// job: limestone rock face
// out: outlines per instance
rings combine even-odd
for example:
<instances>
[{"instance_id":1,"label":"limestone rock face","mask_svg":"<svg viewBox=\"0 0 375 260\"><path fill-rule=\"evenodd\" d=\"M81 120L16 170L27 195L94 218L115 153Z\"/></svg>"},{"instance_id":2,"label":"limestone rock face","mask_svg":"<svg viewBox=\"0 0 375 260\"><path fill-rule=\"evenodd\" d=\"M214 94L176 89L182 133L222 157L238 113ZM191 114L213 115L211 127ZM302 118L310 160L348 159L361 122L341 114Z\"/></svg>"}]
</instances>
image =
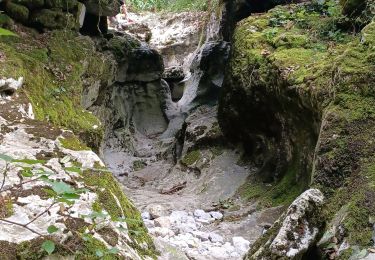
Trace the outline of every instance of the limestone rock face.
<instances>
[{"instance_id":1,"label":"limestone rock face","mask_svg":"<svg viewBox=\"0 0 375 260\"><path fill-rule=\"evenodd\" d=\"M251 198L256 198L266 204L271 203L289 204L307 188L318 188L325 196L326 211L307 210L306 220L322 219L327 225L316 236L314 229L305 229L308 224L301 222L300 241L305 241L311 248L318 246L317 251L324 257L348 259L359 251L369 249L373 235L373 228L370 222L375 211L374 203L369 201L374 195L373 184L374 150L373 144L375 115L373 110L374 96L373 92L374 68L373 23L366 25L356 37L352 38L347 30L343 32L344 42L332 49L316 49L316 44L328 47L330 40L324 37L316 37L311 33L320 29L329 21L337 24L336 15L325 16L326 5L305 14L304 20L308 25L298 22L298 14L307 8L315 8L313 3L287 6L279 6L264 14L251 16L238 23L234 36L232 54L219 105L219 123L226 137L243 144L253 161L260 169L246 185ZM293 233L282 234L280 229L287 223L280 221L251 246L249 257L253 259L268 259L265 251L271 254L278 252L286 257L289 249L296 248L295 254L303 253L303 243L295 242ZM323 234L333 233L330 242L317 244ZM300 257L312 257L316 252L307 251ZM328 18L313 21L311 15ZM340 77L334 80L336 71L340 71ZM290 258L299 258L291 251ZM282 14L292 14L284 20ZM273 242L277 233L280 240ZM306 32L305 25L312 29ZM302 235L311 239L303 240ZM271 37L269 31L275 32Z\"/></svg>"},{"instance_id":2,"label":"limestone rock face","mask_svg":"<svg viewBox=\"0 0 375 260\"><path fill-rule=\"evenodd\" d=\"M0 39L2 57L6 57L0 64L3 75L10 75L0 80L0 174L2 181L0 187L0 259L24 258L29 259L42 259L51 253L58 258L62 256L94 259L100 254L132 259L144 259L153 258L155 254L153 243L139 213L131 201L124 194L121 186L106 168L96 153L86 146L92 140L102 132L99 119L83 108L77 95L87 88L99 86L94 92L98 92L114 80L113 57L96 51L92 40L69 31L56 31L44 34L43 42L35 41L40 35L25 29L21 38ZM59 94L50 94L57 90L55 82L61 87ZM77 135L88 137L86 145ZM75 88L66 88L62 87L66 81ZM15 75L23 74L23 78L15 79ZM132 224L123 220L132 218ZM64 119L64 130L61 123L60 119ZM64 72L59 71L58 66L64 68ZM69 50L65 45L69 40ZM133 233L129 230L140 231Z\"/></svg>"}]
</instances>

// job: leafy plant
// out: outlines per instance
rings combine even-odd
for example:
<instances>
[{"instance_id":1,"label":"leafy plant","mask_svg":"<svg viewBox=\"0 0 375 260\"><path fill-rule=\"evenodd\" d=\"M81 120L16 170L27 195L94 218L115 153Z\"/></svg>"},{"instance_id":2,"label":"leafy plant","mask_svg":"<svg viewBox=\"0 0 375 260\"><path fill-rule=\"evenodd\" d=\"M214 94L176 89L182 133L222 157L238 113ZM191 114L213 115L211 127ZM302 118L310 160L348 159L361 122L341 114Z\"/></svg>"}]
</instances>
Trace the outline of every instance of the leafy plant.
<instances>
[{"instance_id":1,"label":"leafy plant","mask_svg":"<svg viewBox=\"0 0 375 260\"><path fill-rule=\"evenodd\" d=\"M3 28L0 28L0 36L13 36L17 37L18 35L14 33L13 32Z\"/></svg>"}]
</instances>

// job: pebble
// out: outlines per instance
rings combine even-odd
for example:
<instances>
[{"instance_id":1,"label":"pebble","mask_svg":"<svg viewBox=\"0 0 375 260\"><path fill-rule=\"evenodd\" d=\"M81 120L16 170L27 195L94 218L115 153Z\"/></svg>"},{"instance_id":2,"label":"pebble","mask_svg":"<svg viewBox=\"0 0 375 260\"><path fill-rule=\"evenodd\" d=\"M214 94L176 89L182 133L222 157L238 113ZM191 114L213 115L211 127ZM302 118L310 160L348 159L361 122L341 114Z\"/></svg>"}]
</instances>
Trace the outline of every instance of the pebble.
<instances>
[{"instance_id":1,"label":"pebble","mask_svg":"<svg viewBox=\"0 0 375 260\"><path fill-rule=\"evenodd\" d=\"M161 217L154 219L155 226L158 227L170 228L171 227L171 223L170 220L168 216L163 216L165 217Z\"/></svg>"},{"instance_id":2,"label":"pebble","mask_svg":"<svg viewBox=\"0 0 375 260\"><path fill-rule=\"evenodd\" d=\"M233 237L232 240L234 246L237 252L241 253L245 253L249 250L250 244L250 242L242 237Z\"/></svg>"},{"instance_id":3,"label":"pebble","mask_svg":"<svg viewBox=\"0 0 375 260\"><path fill-rule=\"evenodd\" d=\"M221 220L223 218L223 214L221 212L213 211L211 212L210 213L211 217L217 220Z\"/></svg>"},{"instance_id":4,"label":"pebble","mask_svg":"<svg viewBox=\"0 0 375 260\"><path fill-rule=\"evenodd\" d=\"M151 218L151 216L149 212L143 212L141 215L142 219L145 220L150 220Z\"/></svg>"},{"instance_id":5,"label":"pebble","mask_svg":"<svg viewBox=\"0 0 375 260\"><path fill-rule=\"evenodd\" d=\"M148 208L151 219L155 219L160 217L168 215L166 210L162 205L156 204L157 205L152 205Z\"/></svg>"},{"instance_id":6,"label":"pebble","mask_svg":"<svg viewBox=\"0 0 375 260\"><path fill-rule=\"evenodd\" d=\"M209 236L209 240L214 243L216 242L221 243L224 241L224 238L221 236L215 233L210 233Z\"/></svg>"}]
</instances>

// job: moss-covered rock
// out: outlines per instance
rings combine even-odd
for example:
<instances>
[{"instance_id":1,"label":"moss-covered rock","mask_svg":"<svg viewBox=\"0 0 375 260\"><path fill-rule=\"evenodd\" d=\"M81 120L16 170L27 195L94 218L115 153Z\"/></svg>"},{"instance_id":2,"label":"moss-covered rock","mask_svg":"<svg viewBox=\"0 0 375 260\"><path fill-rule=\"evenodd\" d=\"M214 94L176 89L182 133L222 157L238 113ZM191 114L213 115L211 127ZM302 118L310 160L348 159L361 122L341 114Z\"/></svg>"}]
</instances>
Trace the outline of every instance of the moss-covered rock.
<instances>
[{"instance_id":1,"label":"moss-covered rock","mask_svg":"<svg viewBox=\"0 0 375 260\"><path fill-rule=\"evenodd\" d=\"M30 12L28 8L22 5L11 2L7 2L5 6L6 13L13 19L26 24L29 18Z\"/></svg>"},{"instance_id":2,"label":"moss-covered rock","mask_svg":"<svg viewBox=\"0 0 375 260\"><path fill-rule=\"evenodd\" d=\"M317 187L326 194L327 201L326 208L319 216L328 224L321 234L328 230L335 230L335 245L330 248L321 247L321 253L330 257L332 250L347 242L351 248L367 248L370 244L373 228L369 221L374 214L374 202L370 202L374 194L373 171L375 147L373 143L375 122L374 59L375 52L373 39L374 35L373 23L367 25L358 36L339 29L341 19L339 9L334 1L326 1L325 5L293 5L275 8L268 13L250 17L239 23L234 35L234 44L228 73L220 102L219 113L220 124L227 136L233 140L242 142L261 170L243 188L242 194L251 199L259 199L265 206L287 205L301 192L309 186ZM345 217L335 224L330 224L343 207L348 208ZM262 239L256 243L252 252L262 247L267 247L267 241Z\"/></svg>"},{"instance_id":3,"label":"moss-covered rock","mask_svg":"<svg viewBox=\"0 0 375 260\"><path fill-rule=\"evenodd\" d=\"M22 5L23 5L29 8L29 9L33 9L40 8L44 6L45 0L12 0L12 2Z\"/></svg>"},{"instance_id":4,"label":"moss-covered rock","mask_svg":"<svg viewBox=\"0 0 375 260\"><path fill-rule=\"evenodd\" d=\"M14 21L7 15L0 13L0 27L10 29L13 27L14 23Z\"/></svg>"},{"instance_id":5,"label":"moss-covered rock","mask_svg":"<svg viewBox=\"0 0 375 260\"><path fill-rule=\"evenodd\" d=\"M105 55L95 52L94 42L87 38L79 37L76 33L68 31L56 31L42 35L46 39L42 42L38 40L39 36L32 33L27 33L21 38L0 38L0 44L1 48L7 59L0 64L0 74L15 78L24 77L28 83L22 90L29 98L33 106L37 119L46 120L58 126L65 127L73 131L76 135L81 137L88 145L95 149L99 147L103 134L103 128L99 120L91 113L83 109L81 105L81 96L84 88L89 88L97 81L107 85L112 71L109 67L113 66L111 58ZM69 42L69 48L67 48L65 43ZM26 44L29 48L23 48Z\"/></svg>"},{"instance_id":6,"label":"moss-covered rock","mask_svg":"<svg viewBox=\"0 0 375 260\"><path fill-rule=\"evenodd\" d=\"M77 29L79 28L79 24L77 20L72 14L67 13L57 10L46 9L42 9L33 13L31 19L31 23L33 23L35 27L41 30L46 29Z\"/></svg>"},{"instance_id":7,"label":"moss-covered rock","mask_svg":"<svg viewBox=\"0 0 375 260\"><path fill-rule=\"evenodd\" d=\"M76 0L45 0L45 6L49 8L58 8L67 11L71 11L78 7L78 1Z\"/></svg>"}]
</instances>

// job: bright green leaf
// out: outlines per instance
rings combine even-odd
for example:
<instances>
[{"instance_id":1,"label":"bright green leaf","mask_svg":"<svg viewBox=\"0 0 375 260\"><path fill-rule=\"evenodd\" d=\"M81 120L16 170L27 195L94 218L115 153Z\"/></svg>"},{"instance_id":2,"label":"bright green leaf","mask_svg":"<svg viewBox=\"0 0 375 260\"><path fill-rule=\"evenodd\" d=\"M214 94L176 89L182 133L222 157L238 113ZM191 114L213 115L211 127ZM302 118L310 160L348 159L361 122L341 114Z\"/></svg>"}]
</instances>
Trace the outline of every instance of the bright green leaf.
<instances>
[{"instance_id":1,"label":"bright green leaf","mask_svg":"<svg viewBox=\"0 0 375 260\"><path fill-rule=\"evenodd\" d=\"M26 169L22 171L21 174L23 177L32 177L33 175L32 171L30 170L26 170Z\"/></svg>"},{"instance_id":2,"label":"bright green leaf","mask_svg":"<svg viewBox=\"0 0 375 260\"><path fill-rule=\"evenodd\" d=\"M56 226L52 225L51 225L47 228L47 232L50 234L57 232L59 230Z\"/></svg>"},{"instance_id":3,"label":"bright green leaf","mask_svg":"<svg viewBox=\"0 0 375 260\"><path fill-rule=\"evenodd\" d=\"M42 249L46 251L49 255L53 253L55 249L55 243L53 241L47 240L45 241L44 241L41 247L42 247Z\"/></svg>"},{"instance_id":4,"label":"bright green leaf","mask_svg":"<svg viewBox=\"0 0 375 260\"><path fill-rule=\"evenodd\" d=\"M38 164L42 164L46 162L44 160L40 160L24 159L15 159L17 160L13 160L13 162L23 163L31 165Z\"/></svg>"},{"instance_id":5,"label":"bright green leaf","mask_svg":"<svg viewBox=\"0 0 375 260\"><path fill-rule=\"evenodd\" d=\"M0 36L18 36L18 35L10 31L3 28L0 28Z\"/></svg>"},{"instance_id":6,"label":"bright green leaf","mask_svg":"<svg viewBox=\"0 0 375 260\"><path fill-rule=\"evenodd\" d=\"M77 167L66 167L65 170L66 171L78 173L81 173L81 169Z\"/></svg>"},{"instance_id":7,"label":"bright green leaf","mask_svg":"<svg viewBox=\"0 0 375 260\"><path fill-rule=\"evenodd\" d=\"M71 186L64 182L60 181L56 181L51 183L52 187L52 188L58 195L66 193L75 193L75 191Z\"/></svg>"},{"instance_id":8,"label":"bright green leaf","mask_svg":"<svg viewBox=\"0 0 375 260\"><path fill-rule=\"evenodd\" d=\"M61 195L61 198L71 200L79 199L80 197L81 196L75 193L65 193Z\"/></svg>"}]
</instances>

